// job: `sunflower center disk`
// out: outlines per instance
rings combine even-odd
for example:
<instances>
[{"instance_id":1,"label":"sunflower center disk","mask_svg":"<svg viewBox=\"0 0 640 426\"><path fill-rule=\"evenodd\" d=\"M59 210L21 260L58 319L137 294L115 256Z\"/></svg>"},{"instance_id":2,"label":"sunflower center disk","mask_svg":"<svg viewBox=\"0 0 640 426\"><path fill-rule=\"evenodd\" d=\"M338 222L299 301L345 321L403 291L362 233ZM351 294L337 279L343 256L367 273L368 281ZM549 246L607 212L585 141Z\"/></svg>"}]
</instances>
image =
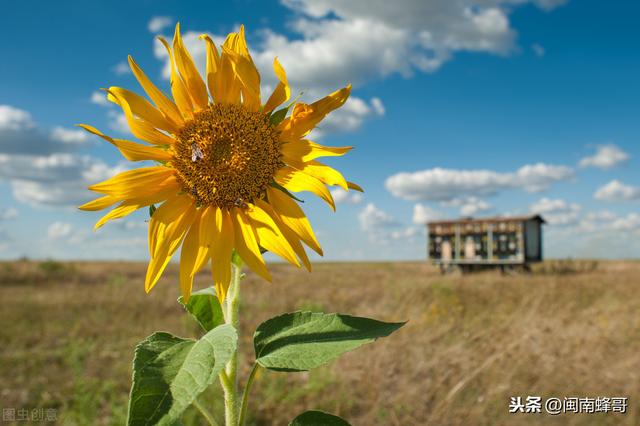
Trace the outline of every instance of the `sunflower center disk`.
<instances>
[{"instance_id":1,"label":"sunflower center disk","mask_svg":"<svg viewBox=\"0 0 640 426\"><path fill-rule=\"evenodd\" d=\"M262 197L278 169L284 165L281 159L279 134L262 113L249 111L240 105L222 104L214 104L203 110L196 113L194 119L190 121L179 131L174 149L173 165L185 191L190 193L201 205L211 205L224 208L238 207Z\"/></svg>"}]
</instances>

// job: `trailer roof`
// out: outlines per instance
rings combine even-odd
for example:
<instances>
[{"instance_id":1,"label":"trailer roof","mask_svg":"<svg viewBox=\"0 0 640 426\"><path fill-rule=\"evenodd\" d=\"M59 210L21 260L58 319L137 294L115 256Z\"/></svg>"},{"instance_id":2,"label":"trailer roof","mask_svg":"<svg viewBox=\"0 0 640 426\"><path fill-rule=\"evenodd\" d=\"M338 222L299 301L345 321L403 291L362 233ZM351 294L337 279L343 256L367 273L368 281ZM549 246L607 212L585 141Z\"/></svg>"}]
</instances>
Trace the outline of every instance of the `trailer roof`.
<instances>
[{"instance_id":1,"label":"trailer roof","mask_svg":"<svg viewBox=\"0 0 640 426\"><path fill-rule=\"evenodd\" d=\"M524 222L532 220L536 220L544 224L547 222L539 215L521 215L519 216L497 216L480 218L466 217L461 218L428 222L426 226L437 225L465 224L476 223L484 223L513 222Z\"/></svg>"}]
</instances>

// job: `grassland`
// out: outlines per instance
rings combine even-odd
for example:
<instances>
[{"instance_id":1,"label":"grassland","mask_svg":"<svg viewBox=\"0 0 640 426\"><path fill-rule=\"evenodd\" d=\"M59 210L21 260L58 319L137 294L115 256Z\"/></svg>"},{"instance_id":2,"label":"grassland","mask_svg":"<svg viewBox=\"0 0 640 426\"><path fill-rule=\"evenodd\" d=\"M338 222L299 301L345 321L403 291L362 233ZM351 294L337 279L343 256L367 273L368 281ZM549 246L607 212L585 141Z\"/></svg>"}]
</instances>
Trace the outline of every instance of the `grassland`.
<instances>
[{"instance_id":1,"label":"grassland","mask_svg":"<svg viewBox=\"0 0 640 426\"><path fill-rule=\"evenodd\" d=\"M264 372L258 376L252 395L250 425L283 425L304 409L319 408L342 415L356 425L640 425L640 262L617 262L548 264L529 275L502 276L496 273L440 276L436 270L424 263L317 264L312 275L284 265L273 265L274 284L268 285L250 274L243 283L242 325L244 353L251 353L250 333L260 322L276 314L297 309L337 311L392 321L409 320L408 324L396 334L347 355L331 365L309 373L283 374ZM142 284L145 265L133 263L41 263L24 261L0 264L0 407L57 409L59 425L121 425L125 420L133 346L156 329L184 336L196 336L197 328L182 312L177 299L177 268L173 265L150 295L145 295ZM509 397L518 395L563 396L629 396L628 414L566 414L554 417L542 414L508 414ZM195 412L185 415L185 424L200 424ZM203 402L214 405L216 390L212 388ZM251 358L241 360L243 376L247 374ZM208 276L198 276L197 286L205 286Z\"/></svg>"}]
</instances>

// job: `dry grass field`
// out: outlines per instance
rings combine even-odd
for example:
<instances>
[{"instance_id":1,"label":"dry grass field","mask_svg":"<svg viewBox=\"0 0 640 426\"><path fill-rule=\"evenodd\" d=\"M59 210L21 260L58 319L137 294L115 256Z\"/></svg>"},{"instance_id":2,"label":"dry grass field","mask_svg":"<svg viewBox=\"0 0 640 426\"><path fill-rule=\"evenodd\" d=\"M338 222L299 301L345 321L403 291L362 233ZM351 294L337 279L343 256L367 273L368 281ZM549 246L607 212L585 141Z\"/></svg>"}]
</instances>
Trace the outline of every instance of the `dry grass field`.
<instances>
[{"instance_id":1,"label":"dry grass field","mask_svg":"<svg viewBox=\"0 0 640 426\"><path fill-rule=\"evenodd\" d=\"M242 326L244 353L251 353L250 330L273 315L298 309L336 311L391 321L409 320L408 324L395 334L347 355L330 365L308 373L284 374L261 372L252 392L250 425L286 425L298 412L315 407L341 415L357 425L640 425L640 262L617 262L546 264L529 275L502 276L497 273L441 276L435 269L423 263L374 263L316 264L312 275L284 265L273 265L274 284L268 285L250 274L243 284ZM122 425L125 419L133 348L137 342L155 330L165 330L181 336L196 336L197 328L178 305L177 268L174 264L149 296L142 291L145 265L137 263L45 263L25 262L0 263L0 407L57 409L59 425ZM565 396L629 396L628 414L508 414L509 397L518 395ZM200 424L195 412L185 415L185 424ZM208 284L206 273L197 279L199 287ZM243 359L242 364L245 376L252 359ZM213 401L216 388L205 399Z\"/></svg>"}]
</instances>

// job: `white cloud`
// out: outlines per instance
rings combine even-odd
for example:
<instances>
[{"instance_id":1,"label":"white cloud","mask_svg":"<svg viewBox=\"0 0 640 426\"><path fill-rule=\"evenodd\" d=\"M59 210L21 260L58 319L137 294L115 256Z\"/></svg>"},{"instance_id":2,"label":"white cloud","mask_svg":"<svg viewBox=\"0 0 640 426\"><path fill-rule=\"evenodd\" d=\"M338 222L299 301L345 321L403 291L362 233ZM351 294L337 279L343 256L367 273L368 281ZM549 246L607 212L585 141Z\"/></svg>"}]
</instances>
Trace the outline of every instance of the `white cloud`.
<instances>
[{"instance_id":1,"label":"white cloud","mask_svg":"<svg viewBox=\"0 0 640 426\"><path fill-rule=\"evenodd\" d=\"M35 125L29 112L7 105L0 105L0 130L20 130L30 128Z\"/></svg>"},{"instance_id":2,"label":"white cloud","mask_svg":"<svg viewBox=\"0 0 640 426\"><path fill-rule=\"evenodd\" d=\"M365 231L370 231L382 228L397 226L398 223L394 220L392 216L376 207L373 203L368 203L361 211L358 217L361 225L361 229Z\"/></svg>"},{"instance_id":3,"label":"white cloud","mask_svg":"<svg viewBox=\"0 0 640 426\"><path fill-rule=\"evenodd\" d=\"M451 200L443 201L442 204L447 207L458 207L461 216L473 216L479 213L488 211L492 209L492 206L486 201L474 196L455 198Z\"/></svg>"},{"instance_id":4,"label":"white cloud","mask_svg":"<svg viewBox=\"0 0 640 426\"><path fill-rule=\"evenodd\" d=\"M523 189L529 192L539 192L545 190L553 183L568 180L573 176L573 170L565 166L538 163L523 166L514 172L499 172L487 170L463 170L436 168L411 173L403 172L390 176L385 182L385 187L395 196L403 199L415 201L421 200L426 201L430 200L447 201L466 196L485 195L490 195L506 189Z\"/></svg>"},{"instance_id":5,"label":"white cloud","mask_svg":"<svg viewBox=\"0 0 640 426\"><path fill-rule=\"evenodd\" d=\"M428 206L424 205L420 203L414 205L413 211L413 215L412 220L414 224L418 224L423 225L428 222L441 219L444 215L442 213Z\"/></svg>"},{"instance_id":6,"label":"white cloud","mask_svg":"<svg viewBox=\"0 0 640 426\"><path fill-rule=\"evenodd\" d=\"M336 203L351 204L360 204L363 200L364 196L360 193L355 191L348 191L350 192L345 191L341 188L335 188L330 191L333 198Z\"/></svg>"},{"instance_id":7,"label":"white cloud","mask_svg":"<svg viewBox=\"0 0 640 426\"><path fill-rule=\"evenodd\" d=\"M379 98L372 98L369 104L361 98L354 97L350 97L344 105L339 110L334 113L330 114L314 129L311 137L317 139L325 134L357 130L361 126L365 119L383 115L385 111L384 106Z\"/></svg>"},{"instance_id":8,"label":"white cloud","mask_svg":"<svg viewBox=\"0 0 640 426\"><path fill-rule=\"evenodd\" d=\"M552 225L569 225L577 223L581 210L581 206L576 203L568 203L564 200L560 199L551 199L545 197L530 205L530 210L532 214L541 214L547 222Z\"/></svg>"},{"instance_id":9,"label":"white cloud","mask_svg":"<svg viewBox=\"0 0 640 426\"><path fill-rule=\"evenodd\" d=\"M44 156L0 154L0 180L8 180L11 186L13 195L18 201L39 206L71 206L78 205L91 199L93 195L86 189L89 185L108 178L117 173L125 170L125 165L109 166L101 161L90 156L65 153L58 153Z\"/></svg>"},{"instance_id":10,"label":"white cloud","mask_svg":"<svg viewBox=\"0 0 640 426\"><path fill-rule=\"evenodd\" d=\"M514 40L517 34L511 27L509 15L515 6L531 3L548 10L562 3L557 0L400 0L393 2L385 0L284 0L283 4L295 13L287 26L294 35L288 36L267 28L247 30L251 51L255 62L261 72L263 87L275 87L277 81L272 70L273 57L277 56L286 70L292 93L305 92L304 101L312 100L349 82L358 87L370 81L398 74L408 78L416 72L433 72L460 51L477 52L505 55L517 50ZM183 40L200 70L204 70L205 58L205 43L197 37L205 31L184 31ZM345 107L332 114L333 120L346 122L345 129L349 130L359 127L364 117ZM154 54L165 62L163 76L168 79L169 67L167 55L160 43L154 42ZM369 101L359 100L373 111L368 117L384 115L384 106L374 98ZM225 36L209 33L218 44ZM167 19L158 22L167 23Z\"/></svg>"},{"instance_id":11,"label":"white cloud","mask_svg":"<svg viewBox=\"0 0 640 426\"><path fill-rule=\"evenodd\" d=\"M113 110L109 110L107 115L109 120L108 125L110 129L119 133L127 135L130 135L131 133L127 120L123 112Z\"/></svg>"},{"instance_id":12,"label":"white cloud","mask_svg":"<svg viewBox=\"0 0 640 426\"><path fill-rule=\"evenodd\" d=\"M640 188L625 184L617 180L614 180L601 187L595 192L594 197L601 201L617 202L624 201L635 201L640 200Z\"/></svg>"},{"instance_id":13,"label":"white cloud","mask_svg":"<svg viewBox=\"0 0 640 426\"><path fill-rule=\"evenodd\" d=\"M174 22L173 18L169 16L154 16L149 20L148 24L148 28L149 32L154 33L159 33L165 29L173 24Z\"/></svg>"},{"instance_id":14,"label":"white cloud","mask_svg":"<svg viewBox=\"0 0 640 426\"><path fill-rule=\"evenodd\" d=\"M0 221L9 220L10 220L14 219L18 217L18 211L14 207L10 207L0 211Z\"/></svg>"},{"instance_id":15,"label":"white cloud","mask_svg":"<svg viewBox=\"0 0 640 426\"><path fill-rule=\"evenodd\" d=\"M91 95L90 100L93 103L102 106L109 106L113 104L109 101L108 102L107 96L105 92L98 91L94 91Z\"/></svg>"},{"instance_id":16,"label":"white cloud","mask_svg":"<svg viewBox=\"0 0 640 426\"><path fill-rule=\"evenodd\" d=\"M381 210L372 203L368 203L360 212L358 216L361 228L367 234L368 238L371 242L381 243L385 243L389 236L389 230L398 226L399 224L391 215Z\"/></svg>"},{"instance_id":17,"label":"white cloud","mask_svg":"<svg viewBox=\"0 0 640 426\"><path fill-rule=\"evenodd\" d=\"M531 48L536 56L538 57L542 57L544 56L546 52L545 48L541 45L537 43L533 43L531 46Z\"/></svg>"},{"instance_id":18,"label":"white cloud","mask_svg":"<svg viewBox=\"0 0 640 426\"><path fill-rule=\"evenodd\" d=\"M129 66L127 62L123 61L118 63L112 67L112 71L117 75L125 75L130 73L131 71Z\"/></svg>"},{"instance_id":19,"label":"white cloud","mask_svg":"<svg viewBox=\"0 0 640 426\"><path fill-rule=\"evenodd\" d=\"M92 198L92 194L85 188L91 184L109 177L125 169L123 164L111 166L96 158L86 155L79 155L72 152L85 137L80 135L81 130L73 130L57 127L49 132L44 132L35 125L28 112L22 111L18 114L11 113L13 118L18 117L18 122L24 124L17 126L12 124L5 129L0 129L0 182L7 181L16 200L33 205L44 206L74 206L85 202ZM6 111L12 111L16 108L8 107ZM17 123L12 118L10 123Z\"/></svg>"},{"instance_id":20,"label":"white cloud","mask_svg":"<svg viewBox=\"0 0 640 426\"><path fill-rule=\"evenodd\" d=\"M614 144L607 144L605 145L599 145L595 154L594 155L582 158L578 164L582 167L597 167L606 170L629 160L629 154L624 151Z\"/></svg>"},{"instance_id":21,"label":"white cloud","mask_svg":"<svg viewBox=\"0 0 640 426\"><path fill-rule=\"evenodd\" d=\"M396 240L401 240L405 242L409 242L414 240L417 237L424 235L426 232L426 228L417 226L410 226L396 231L392 231L389 235L391 239Z\"/></svg>"},{"instance_id":22,"label":"white cloud","mask_svg":"<svg viewBox=\"0 0 640 426\"><path fill-rule=\"evenodd\" d=\"M48 226L47 233L47 237L52 240L56 240L61 239L67 237L71 235L73 229L70 223L59 222L55 222Z\"/></svg>"},{"instance_id":23,"label":"white cloud","mask_svg":"<svg viewBox=\"0 0 640 426\"><path fill-rule=\"evenodd\" d=\"M51 139L64 143L69 144L82 144L86 142L90 139L90 134L82 129L69 129L58 126L53 128L50 134Z\"/></svg>"}]
</instances>

